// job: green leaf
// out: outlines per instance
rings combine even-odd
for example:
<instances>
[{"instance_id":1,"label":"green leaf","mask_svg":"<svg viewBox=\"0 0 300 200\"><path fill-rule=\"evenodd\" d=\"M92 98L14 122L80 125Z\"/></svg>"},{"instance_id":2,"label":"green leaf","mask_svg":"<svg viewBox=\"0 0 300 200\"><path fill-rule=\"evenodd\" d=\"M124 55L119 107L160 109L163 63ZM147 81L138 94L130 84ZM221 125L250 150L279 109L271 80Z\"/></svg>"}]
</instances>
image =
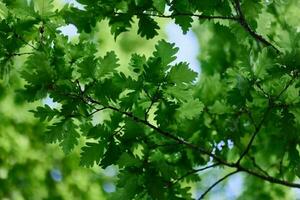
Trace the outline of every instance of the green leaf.
<instances>
[{"instance_id":1,"label":"green leaf","mask_svg":"<svg viewBox=\"0 0 300 200\"><path fill-rule=\"evenodd\" d=\"M64 135L64 139L62 141L59 145L62 147L63 151L67 154L71 152L74 148L77 144L78 146L78 140L80 136L78 132L76 131L76 127L73 123L71 126L70 124L66 131Z\"/></svg>"},{"instance_id":2,"label":"green leaf","mask_svg":"<svg viewBox=\"0 0 300 200\"><path fill-rule=\"evenodd\" d=\"M178 64L177 64L171 68L171 69L168 75L171 82L178 84L185 83L190 83L194 81L197 76L197 73L193 71L189 68L188 63L184 63L182 62Z\"/></svg>"},{"instance_id":3,"label":"green leaf","mask_svg":"<svg viewBox=\"0 0 300 200\"><path fill-rule=\"evenodd\" d=\"M181 107L177 109L179 117L183 119L187 119L192 120L194 118L195 118L201 114L203 110L204 106L202 102L201 102L197 99L192 99L187 102L184 102Z\"/></svg>"},{"instance_id":4,"label":"green leaf","mask_svg":"<svg viewBox=\"0 0 300 200\"><path fill-rule=\"evenodd\" d=\"M81 155L80 160L80 165L87 167L92 167L95 163L98 164L99 164L101 158L102 158L104 151L104 144L101 142L96 143L92 143L88 142L87 144L86 142L86 146L82 147L82 151L80 155Z\"/></svg>"},{"instance_id":5,"label":"green leaf","mask_svg":"<svg viewBox=\"0 0 300 200\"><path fill-rule=\"evenodd\" d=\"M140 167L142 164L142 162L137 158L132 155L131 155L127 153L123 153L120 157L118 161L118 165L121 167Z\"/></svg>"},{"instance_id":6,"label":"green leaf","mask_svg":"<svg viewBox=\"0 0 300 200\"><path fill-rule=\"evenodd\" d=\"M83 31L87 33L91 33L92 29L96 24L97 20L93 17L93 13L91 12L83 11L73 7L69 9L70 8L65 7L61 12L61 14L67 24L74 24L77 28L79 32L83 32Z\"/></svg>"},{"instance_id":7,"label":"green leaf","mask_svg":"<svg viewBox=\"0 0 300 200\"><path fill-rule=\"evenodd\" d=\"M153 5L160 13L164 13L166 1L164 0L153 0Z\"/></svg>"},{"instance_id":8,"label":"green leaf","mask_svg":"<svg viewBox=\"0 0 300 200\"><path fill-rule=\"evenodd\" d=\"M172 98L174 98L179 101L189 101L192 97L192 91L188 89L185 85L181 84L180 84L173 86L169 87L165 90L165 94L171 97Z\"/></svg>"},{"instance_id":9,"label":"green leaf","mask_svg":"<svg viewBox=\"0 0 300 200\"><path fill-rule=\"evenodd\" d=\"M117 145L112 142L108 144L107 149L103 157L103 159L101 159L100 166L104 168L113 164L116 164L119 158L122 153L122 152L119 145Z\"/></svg>"},{"instance_id":10,"label":"green leaf","mask_svg":"<svg viewBox=\"0 0 300 200\"><path fill-rule=\"evenodd\" d=\"M95 78L95 74L97 62L94 56L90 56L85 58L84 58L82 62L81 62L77 65L78 67L78 71L83 79L91 79Z\"/></svg>"},{"instance_id":11,"label":"green leaf","mask_svg":"<svg viewBox=\"0 0 300 200\"><path fill-rule=\"evenodd\" d=\"M266 48L265 47L261 53L260 52L257 58L253 64L253 69L254 73L258 78L262 79L268 75L268 71L272 66L272 61L269 56L268 53L268 49Z\"/></svg>"},{"instance_id":12,"label":"green leaf","mask_svg":"<svg viewBox=\"0 0 300 200\"><path fill-rule=\"evenodd\" d=\"M188 16L176 16L175 19L175 23L179 25L181 28L184 34L186 34L191 27L192 27L192 23L193 21L192 17Z\"/></svg>"},{"instance_id":13,"label":"green leaf","mask_svg":"<svg viewBox=\"0 0 300 200\"><path fill-rule=\"evenodd\" d=\"M78 143L79 136L80 136L76 129L77 129L77 125L74 124L72 119L64 119L64 120L57 122L50 126L48 126L48 130L45 133L47 142L53 143L58 141L60 142L59 146L60 145L65 153L70 153L73 149Z\"/></svg>"},{"instance_id":14,"label":"green leaf","mask_svg":"<svg viewBox=\"0 0 300 200\"><path fill-rule=\"evenodd\" d=\"M295 109L291 109L290 112L291 113L294 115L294 119L296 124L300 125L300 108L293 108Z\"/></svg>"},{"instance_id":15,"label":"green leaf","mask_svg":"<svg viewBox=\"0 0 300 200\"><path fill-rule=\"evenodd\" d=\"M141 180L136 174L128 172L128 173L121 174L119 178L121 180L119 181L118 186L120 188L117 192L113 193L111 200L128 199L133 199L135 195L136 197L136 192L140 189L142 189L141 184L144 183L139 180Z\"/></svg>"},{"instance_id":16,"label":"green leaf","mask_svg":"<svg viewBox=\"0 0 300 200\"><path fill-rule=\"evenodd\" d=\"M118 62L119 60L116 55L114 51L110 51L112 52L107 52L105 56L104 57L100 59L98 71L97 69L97 77L101 78L102 77L106 76L108 74L115 72L116 70L119 66Z\"/></svg>"},{"instance_id":17,"label":"green leaf","mask_svg":"<svg viewBox=\"0 0 300 200\"><path fill-rule=\"evenodd\" d=\"M146 175L146 177L147 189L149 193L153 200L154 199L165 199L164 193L163 186L164 185L162 177L160 177L153 173L156 173L151 170L149 170Z\"/></svg>"},{"instance_id":18,"label":"green leaf","mask_svg":"<svg viewBox=\"0 0 300 200\"><path fill-rule=\"evenodd\" d=\"M64 134L63 132L63 128L65 121L59 121L61 122L56 122L52 125L47 127L47 129L45 133L45 137L47 142L52 143L59 141L62 141L63 139Z\"/></svg>"},{"instance_id":19,"label":"green leaf","mask_svg":"<svg viewBox=\"0 0 300 200\"><path fill-rule=\"evenodd\" d=\"M141 15L137 17L139 17L139 21L138 26L139 26L138 33L139 34L143 37L146 37L146 39L150 39L157 35L158 35L158 33L157 31L159 28L158 24L150 17L146 15Z\"/></svg>"},{"instance_id":20,"label":"green leaf","mask_svg":"<svg viewBox=\"0 0 300 200\"><path fill-rule=\"evenodd\" d=\"M59 115L59 111L56 109L49 107L51 106L46 105L43 107L40 106L35 109L37 110L33 110L30 112L33 112L35 117L40 119L42 121L50 121L57 115Z\"/></svg>"},{"instance_id":21,"label":"green leaf","mask_svg":"<svg viewBox=\"0 0 300 200\"><path fill-rule=\"evenodd\" d=\"M120 14L111 18L110 19L109 24L111 27L111 32L116 40L117 36L124 32L128 31L129 30L127 29L131 27L132 17L131 15L125 14Z\"/></svg>"},{"instance_id":22,"label":"green leaf","mask_svg":"<svg viewBox=\"0 0 300 200\"><path fill-rule=\"evenodd\" d=\"M34 3L35 10L39 13L42 18L48 17L49 16L53 13L54 9L53 0L35 0Z\"/></svg>"},{"instance_id":23,"label":"green leaf","mask_svg":"<svg viewBox=\"0 0 300 200\"><path fill-rule=\"evenodd\" d=\"M138 73L138 74L142 72L145 64L146 64L146 58L147 57L143 56L136 54L134 54L131 56L130 65L133 69L132 68L133 72Z\"/></svg>"},{"instance_id":24,"label":"green leaf","mask_svg":"<svg viewBox=\"0 0 300 200\"><path fill-rule=\"evenodd\" d=\"M0 19L6 18L8 13L8 9L3 2L0 2Z\"/></svg>"},{"instance_id":25,"label":"green leaf","mask_svg":"<svg viewBox=\"0 0 300 200\"><path fill-rule=\"evenodd\" d=\"M110 131L103 125L101 124L99 124L93 127L88 131L86 135L88 139L89 138L92 138L97 139L102 138L106 138L110 135Z\"/></svg>"},{"instance_id":26,"label":"green leaf","mask_svg":"<svg viewBox=\"0 0 300 200\"><path fill-rule=\"evenodd\" d=\"M118 99L123 89L121 85L125 83L126 79L119 79L119 77L113 77L116 79L106 79L103 81L96 83L95 88L95 94L97 98L104 102L106 102L110 100L112 100L114 101Z\"/></svg>"},{"instance_id":27,"label":"green leaf","mask_svg":"<svg viewBox=\"0 0 300 200\"><path fill-rule=\"evenodd\" d=\"M220 115L226 113L228 113L230 111L230 107L226 105L226 102L217 100L213 105L209 107L211 113L217 114Z\"/></svg>"},{"instance_id":28,"label":"green leaf","mask_svg":"<svg viewBox=\"0 0 300 200\"><path fill-rule=\"evenodd\" d=\"M158 57L161 58L161 61L163 68L167 70L169 68L168 65L176 59L176 58L175 54L178 52L179 48L177 47L175 47L175 43L169 43L164 40L160 40L156 46L155 47L156 51L153 53L154 57Z\"/></svg>"}]
</instances>

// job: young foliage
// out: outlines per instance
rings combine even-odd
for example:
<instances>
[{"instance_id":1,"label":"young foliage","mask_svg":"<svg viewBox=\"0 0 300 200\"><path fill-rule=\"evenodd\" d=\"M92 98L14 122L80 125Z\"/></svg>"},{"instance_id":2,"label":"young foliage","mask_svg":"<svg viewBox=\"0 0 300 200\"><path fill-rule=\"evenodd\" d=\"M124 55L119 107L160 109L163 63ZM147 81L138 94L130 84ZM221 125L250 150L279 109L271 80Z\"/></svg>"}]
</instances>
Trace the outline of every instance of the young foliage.
<instances>
[{"instance_id":1,"label":"young foliage","mask_svg":"<svg viewBox=\"0 0 300 200\"><path fill-rule=\"evenodd\" d=\"M111 195L111 199L192 199L191 186L198 184L206 186L199 199L205 198L216 185L235 174L245 173L252 178L243 180L245 186L255 189L258 184L265 190L273 190L269 193L250 194L246 189L239 197L246 199L274 198L273 187L287 199L290 191L282 186L300 189L296 179L300 176L298 164L300 160L299 149L300 140L299 133L299 94L300 88L299 75L300 35L293 26L300 20L299 16L292 12L295 7L300 6L298 2L230 0L203 1L185 0L164 1L160 0L104 1L78 0L84 8L80 9L67 5L60 9L55 9L53 1L31 1L4 1L0 5L0 63L0 75L9 74L6 66L10 65L12 72L18 72L26 83L17 93L28 101L37 101L49 97L60 106L53 108L47 105L37 106L33 112L35 117L46 122L45 138L49 143L58 142L65 153L69 153L79 144L79 140L86 141L80 152L80 165L87 167L98 165L104 168L113 164L119 168L117 191ZM111 50L103 52L102 43L96 40L96 36L105 26L97 22L106 21L116 41L121 34L137 27L137 34L145 40L149 40L157 36L161 26L157 18L168 18L181 27L184 35L193 25L202 45L200 58L202 69L200 76L190 68L188 63L175 61L179 48L163 39L154 44L153 53L149 56L133 53L128 64L119 59L118 51ZM80 37L75 41L69 41L57 28L71 23L77 27ZM201 171L220 168L218 175L227 173L210 186L205 185ZM275 21L267 29L260 17L267 17ZM16 56L24 56L25 64L18 68ZM283 15L299 20L292 25ZM192 24L193 21L201 22L200 25Z\"/></svg>"}]
</instances>

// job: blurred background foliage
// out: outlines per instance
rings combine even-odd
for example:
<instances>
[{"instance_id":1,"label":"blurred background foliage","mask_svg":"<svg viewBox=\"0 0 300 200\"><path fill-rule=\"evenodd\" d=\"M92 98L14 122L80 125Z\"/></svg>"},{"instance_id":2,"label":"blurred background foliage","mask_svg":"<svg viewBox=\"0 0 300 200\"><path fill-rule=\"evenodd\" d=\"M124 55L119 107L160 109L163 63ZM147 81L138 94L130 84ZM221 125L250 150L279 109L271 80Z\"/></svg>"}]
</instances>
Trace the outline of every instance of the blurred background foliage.
<instances>
[{"instance_id":1,"label":"blurred background foliage","mask_svg":"<svg viewBox=\"0 0 300 200\"><path fill-rule=\"evenodd\" d=\"M35 119L29 111L31 109L30 105L26 104L15 94L14 90L20 87L23 84L15 74L11 74L9 84L5 83L4 81L0 82L0 173L0 199L24 200L30 199L34 200L47 199L105 199L104 185L113 182L114 178L104 170L97 168L88 169L79 167L79 149L67 156L54 144L44 144L44 139L42 133L44 125Z\"/></svg>"}]
</instances>

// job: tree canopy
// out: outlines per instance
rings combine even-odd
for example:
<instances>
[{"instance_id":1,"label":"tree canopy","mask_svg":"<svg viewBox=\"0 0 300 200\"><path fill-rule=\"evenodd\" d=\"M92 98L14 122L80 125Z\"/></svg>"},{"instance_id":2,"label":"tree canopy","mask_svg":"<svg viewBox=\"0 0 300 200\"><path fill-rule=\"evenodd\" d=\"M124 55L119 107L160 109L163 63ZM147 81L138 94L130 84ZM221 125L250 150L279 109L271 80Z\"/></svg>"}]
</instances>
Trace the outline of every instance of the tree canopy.
<instances>
[{"instance_id":1,"label":"tree canopy","mask_svg":"<svg viewBox=\"0 0 300 200\"><path fill-rule=\"evenodd\" d=\"M19 124L17 116L1 112L1 127L15 126L25 130L24 135L29 135L37 140L34 152L44 149L45 143L57 143L66 155L81 155L77 164L83 167L117 167L116 192L108 195L108 199L201 199L211 196L210 191L222 182L231 182L230 177L243 175L243 189L238 198L243 199L285 199L294 196L292 188L300 189L298 179L300 175L300 100L299 96L300 38L299 10L300 2L296 0L213 0L77 0L79 7L72 4L60 5L55 0L1 0L0 5L0 58L1 96L12 95L14 112L30 110L35 119L23 126ZM182 28L182 35L193 29L199 39L201 50L199 57L202 71L199 75L191 69L188 62L176 62L177 46L164 39L160 31L165 25L161 20L171 21ZM61 27L72 24L78 29L78 39L71 40L60 31ZM107 28L116 43L122 41L123 53L105 46ZM192 194L191 187L201 185L200 195ZM40 103L46 98L51 99L56 106ZM212 185L205 178L216 171ZM151 47L145 52L138 50L144 46ZM71 156L63 163L74 162ZM0 155L0 164L7 161ZM87 182L97 184L85 176ZM19 138L8 130L7 134ZM79 185L79 191L86 190Z\"/></svg>"}]
</instances>

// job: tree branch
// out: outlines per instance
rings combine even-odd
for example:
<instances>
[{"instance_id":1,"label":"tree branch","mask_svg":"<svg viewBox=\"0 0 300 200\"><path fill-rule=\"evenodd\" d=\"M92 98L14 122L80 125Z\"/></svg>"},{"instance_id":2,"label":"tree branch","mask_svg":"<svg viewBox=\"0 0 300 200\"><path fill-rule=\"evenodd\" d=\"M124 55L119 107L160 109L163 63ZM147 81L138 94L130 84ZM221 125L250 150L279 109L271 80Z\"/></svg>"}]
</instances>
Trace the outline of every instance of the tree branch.
<instances>
[{"instance_id":1,"label":"tree branch","mask_svg":"<svg viewBox=\"0 0 300 200\"><path fill-rule=\"evenodd\" d=\"M133 113L126 112L114 107L110 106L106 106L106 108L110 109L116 112L118 112L132 119L138 123L144 124L146 126L154 130L161 135L187 147L203 154L209 156L213 158L221 165L227 166L227 167L236 169L236 171L229 174L224 177L217 182L212 186L208 189L210 190L216 185L220 182L224 180L228 177L235 173L240 172L245 172L256 177L271 183L273 183L277 184L294 188L300 188L300 184L296 183L293 183L286 181L270 176L253 171L244 167L239 163L238 162L234 163L231 163L218 157L218 156L214 154L209 151L197 146L197 145L190 143L181 138L178 137L168 132L161 130L160 128L153 125L147 121L139 118L132 114ZM86 97L88 101L88 102L102 106L100 102L91 98L92 97ZM74 98L78 98L87 103L85 99L78 96L71 95L67 95L67 96L71 96ZM208 193L209 191L205 192Z\"/></svg>"},{"instance_id":2,"label":"tree branch","mask_svg":"<svg viewBox=\"0 0 300 200\"><path fill-rule=\"evenodd\" d=\"M292 71L292 76L291 80L287 83L281 92L277 95L275 99L279 99L283 94L292 84L298 76L298 71Z\"/></svg>"},{"instance_id":3,"label":"tree branch","mask_svg":"<svg viewBox=\"0 0 300 200\"><path fill-rule=\"evenodd\" d=\"M270 95L262 88L263 87L259 84L260 83L255 81L254 85L255 83L255 87L256 85L258 89L262 92L263 96L264 96L268 98L270 98Z\"/></svg>"},{"instance_id":4,"label":"tree branch","mask_svg":"<svg viewBox=\"0 0 300 200\"><path fill-rule=\"evenodd\" d=\"M258 125L256 127L255 125L255 130L246 148L239 158L237 162L239 164L240 162L243 158L249 151L251 147L256 136L260 130L267 117L267 116L269 113L271 109L272 108L270 104L269 104L266 111L265 112L262 119Z\"/></svg>"},{"instance_id":5,"label":"tree branch","mask_svg":"<svg viewBox=\"0 0 300 200\"><path fill-rule=\"evenodd\" d=\"M8 55L10 56L16 56L29 55L34 54L34 52L24 52L20 53L14 53Z\"/></svg>"},{"instance_id":6,"label":"tree branch","mask_svg":"<svg viewBox=\"0 0 300 200\"><path fill-rule=\"evenodd\" d=\"M141 123L145 125L159 133L161 135L168 138L173 140L180 144L182 144L189 147L190 148L199 151L204 154L209 156L213 158L217 161L224 164L225 163L227 163L221 159L214 154L193 144L188 142L183 139L173 135L173 134L170 133L162 130L158 127L155 126L147 121L143 119L141 119L132 114L133 113L123 111L117 108L111 106L107 106L107 108L120 113L130 118L139 123Z\"/></svg>"},{"instance_id":7,"label":"tree branch","mask_svg":"<svg viewBox=\"0 0 300 200\"><path fill-rule=\"evenodd\" d=\"M296 183L293 183L285 181L253 171L244 167L237 162L238 163L231 163L220 158L216 155L206 150L199 147L194 144L188 142L183 139L177 137L168 132L164 131L157 127L149 123L149 122L139 118L130 113L122 111L120 109L109 106L108 107L108 108L115 111L125 115L129 117L135 121L139 123L141 123L156 131L163 136L167 138L169 138L179 143L180 144L184 145L191 149L193 149L211 157L215 159L218 163L231 168L235 168L237 170L235 173L239 172L237 171L242 171L259 178L268 182L286 186L296 188L300 188L300 184ZM92 100L90 101L94 102L98 101ZM251 144L249 147L250 148Z\"/></svg>"},{"instance_id":8,"label":"tree branch","mask_svg":"<svg viewBox=\"0 0 300 200\"><path fill-rule=\"evenodd\" d=\"M264 175L269 176L268 172L261 167L256 163L255 157L253 157L249 155L248 156L251 160L254 166L255 167L264 174Z\"/></svg>"},{"instance_id":9,"label":"tree branch","mask_svg":"<svg viewBox=\"0 0 300 200\"><path fill-rule=\"evenodd\" d=\"M189 176L198 172L200 172L208 169L213 168L221 164L219 163L216 163L212 164L208 166L198 169L195 169L188 172L180 177L174 181L169 185L168 186L176 184L176 183L185 178L188 176Z\"/></svg>"},{"instance_id":10,"label":"tree branch","mask_svg":"<svg viewBox=\"0 0 300 200\"><path fill-rule=\"evenodd\" d=\"M265 46L269 46L273 48L278 54L280 53L279 49L278 49L271 43L265 39L265 38L254 31L247 22L241 8L240 1L241 0L233 0L233 6L234 6L238 16L237 20L236 20L244 29L246 31L254 38L258 41L265 45Z\"/></svg>"},{"instance_id":11,"label":"tree branch","mask_svg":"<svg viewBox=\"0 0 300 200\"><path fill-rule=\"evenodd\" d=\"M214 16L198 14L188 13L183 13L179 12L170 14L171 15L158 14L154 13L142 12L143 13L138 13L132 14L137 16L142 15L144 15L152 17L167 18L172 18L180 16L186 16L195 17L199 19L206 19L210 20L214 19L229 20L237 21L239 19L233 16ZM122 15L127 13L118 12L114 12L115 15Z\"/></svg>"},{"instance_id":12,"label":"tree branch","mask_svg":"<svg viewBox=\"0 0 300 200\"><path fill-rule=\"evenodd\" d=\"M217 185L228 178L229 177L239 172L238 168L237 170L230 173L226 175L220 179L218 180L214 183L200 196L198 200L204 199L205 196Z\"/></svg>"},{"instance_id":13,"label":"tree branch","mask_svg":"<svg viewBox=\"0 0 300 200\"><path fill-rule=\"evenodd\" d=\"M287 181L281 180L271 176L267 176L262 174L257 173L253 171L243 167L240 164L238 167L239 171L241 171L242 173L242 171L254 176L261 179L271 183L277 184L294 188L299 188L300 190L300 184L298 183L292 183Z\"/></svg>"},{"instance_id":14,"label":"tree branch","mask_svg":"<svg viewBox=\"0 0 300 200\"><path fill-rule=\"evenodd\" d=\"M292 72L294 73L292 78L291 79L285 86L277 96L273 99L269 98L269 104L266 111L265 112L262 119L258 125L256 127L255 125L255 130L246 148L242 154L241 155L237 162L239 164L240 162L243 158L249 151L251 147L256 136L260 130L267 117L267 116L271 110L274 106L274 101L275 101L280 98L283 93L287 90L298 76L298 72Z\"/></svg>"},{"instance_id":15,"label":"tree branch","mask_svg":"<svg viewBox=\"0 0 300 200\"><path fill-rule=\"evenodd\" d=\"M90 116L91 116L98 112L102 111L103 110L108 109L108 107L101 107L103 108L96 109L92 112L87 115Z\"/></svg>"},{"instance_id":16,"label":"tree branch","mask_svg":"<svg viewBox=\"0 0 300 200\"><path fill-rule=\"evenodd\" d=\"M240 1L238 0L232 0L232 3L236 11L237 15L238 16L218 16L220 15L215 16L199 14L187 13L183 13L176 10L172 14L166 15L162 14L158 14L151 12L152 13L148 12L136 13L132 14L137 16L141 15L144 15L152 17L166 18L170 18L172 19L176 17L184 16L188 16L198 18L198 20L204 19L211 20L215 19L224 20L229 20L237 22L245 31L249 33L251 37L252 37L257 41L263 44L263 45L272 47L278 54L281 53L277 47L276 47L270 42L261 35L255 32L250 26L246 20L241 8ZM127 14L125 13L119 12L115 12L113 14L118 15Z\"/></svg>"}]
</instances>

